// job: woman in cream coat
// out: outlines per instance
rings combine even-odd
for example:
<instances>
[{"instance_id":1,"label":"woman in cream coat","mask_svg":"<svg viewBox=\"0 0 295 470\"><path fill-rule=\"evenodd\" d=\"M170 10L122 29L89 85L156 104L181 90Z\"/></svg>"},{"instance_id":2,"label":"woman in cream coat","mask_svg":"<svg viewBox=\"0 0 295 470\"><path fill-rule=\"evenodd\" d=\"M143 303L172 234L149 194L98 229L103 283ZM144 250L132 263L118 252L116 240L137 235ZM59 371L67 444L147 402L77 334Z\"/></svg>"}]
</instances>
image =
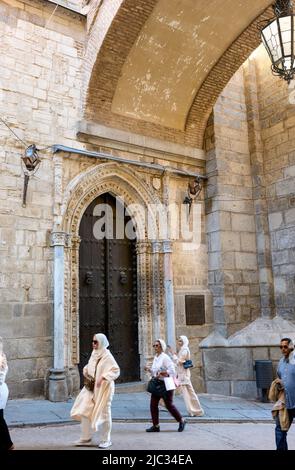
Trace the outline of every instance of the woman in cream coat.
<instances>
[{"instance_id":1,"label":"woman in cream coat","mask_svg":"<svg viewBox=\"0 0 295 470\"><path fill-rule=\"evenodd\" d=\"M172 356L177 368L177 378L178 378L180 387L189 416L203 416L204 412L201 406L198 398L193 388L191 381L191 377L190 368L186 369L182 366L185 361L190 359L190 351L188 347L189 341L186 336L182 335L177 340L179 347L177 356L174 352L173 356Z\"/></svg>"},{"instance_id":2,"label":"woman in cream coat","mask_svg":"<svg viewBox=\"0 0 295 470\"><path fill-rule=\"evenodd\" d=\"M112 445L110 438L112 425L111 412L111 405L114 392L114 381L120 376L120 370L118 365L111 353L107 348L109 346L109 342L104 334L95 334L92 341L93 349L91 356L88 363L83 370L84 377L89 376L95 377L95 382L94 391L92 392L83 387L75 401L71 411L71 417L81 422L81 438L75 444L78 446L88 446L92 444L92 437L93 431L97 431L101 426L101 441L99 445L100 448L106 448Z\"/></svg>"},{"instance_id":3,"label":"woman in cream coat","mask_svg":"<svg viewBox=\"0 0 295 470\"><path fill-rule=\"evenodd\" d=\"M14 450L14 446L11 440L8 428L6 422L4 418L4 410L6 406L9 392L5 381L8 369L6 357L3 351L3 342L0 336L0 451Z\"/></svg>"}]
</instances>

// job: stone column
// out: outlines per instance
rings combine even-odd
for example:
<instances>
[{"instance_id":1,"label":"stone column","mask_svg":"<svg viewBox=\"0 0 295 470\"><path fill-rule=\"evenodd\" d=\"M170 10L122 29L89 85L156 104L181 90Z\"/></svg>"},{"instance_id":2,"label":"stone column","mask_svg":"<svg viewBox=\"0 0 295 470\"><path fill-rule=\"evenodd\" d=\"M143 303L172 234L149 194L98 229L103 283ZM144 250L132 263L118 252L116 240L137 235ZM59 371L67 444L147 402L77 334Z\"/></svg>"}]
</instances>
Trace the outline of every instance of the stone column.
<instances>
[{"instance_id":1,"label":"stone column","mask_svg":"<svg viewBox=\"0 0 295 470\"><path fill-rule=\"evenodd\" d=\"M53 367L50 371L49 382L49 400L55 402L66 401L68 398L68 391L65 372L64 336L64 282L64 248L68 241L68 235L64 232L52 232L51 246L54 248L54 360Z\"/></svg>"},{"instance_id":2,"label":"stone column","mask_svg":"<svg viewBox=\"0 0 295 470\"><path fill-rule=\"evenodd\" d=\"M152 303L153 325L153 332L154 340L157 338L161 338L161 311L160 307L161 303L160 292L161 294L160 277L160 264L159 260L161 249L161 242L151 242L152 262Z\"/></svg>"},{"instance_id":3,"label":"stone column","mask_svg":"<svg viewBox=\"0 0 295 470\"><path fill-rule=\"evenodd\" d=\"M162 247L162 252L164 256L164 281L165 299L166 321L166 335L167 343L175 350L176 345L175 338L175 325L174 302L173 280L172 259L172 246L171 241L164 241Z\"/></svg>"},{"instance_id":4,"label":"stone column","mask_svg":"<svg viewBox=\"0 0 295 470\"><path fill-rule=\"evenodd\" d=\"M149 243L145 241L140 241L136 243L137 259L137 264L138 304L138 317L139 339L139 347L141 366L141 376L144 377L143 367L150 358L150 352L152 349L153 333L151 311L149 304L150 276L150 264Z\"/></svg>"}]
</instances>

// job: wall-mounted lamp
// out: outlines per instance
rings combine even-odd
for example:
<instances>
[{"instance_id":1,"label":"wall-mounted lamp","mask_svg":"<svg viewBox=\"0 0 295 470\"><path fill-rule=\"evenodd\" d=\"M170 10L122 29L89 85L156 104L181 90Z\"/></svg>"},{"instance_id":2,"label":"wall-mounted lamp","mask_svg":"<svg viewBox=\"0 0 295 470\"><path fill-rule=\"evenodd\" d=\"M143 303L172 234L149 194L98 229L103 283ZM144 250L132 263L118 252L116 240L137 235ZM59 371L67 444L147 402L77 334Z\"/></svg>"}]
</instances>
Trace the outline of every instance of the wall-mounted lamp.
<instances>
[{"instance_id":1,"label":"wall-mounted lamp","mask_svg":"<svg viewBox=\"0 0 295 470\"><path fill-rule=\"evenodd\" d=\"M285 80L289 83L294 78L295 72L295 25L292 0L277 0L273 6L275 17L265 23L261 30L261 38L270 58L272 63L271 68L274 75L276 75Z\"/></svg>"},{"instance_id":2,"label":"wall-mounted lamp","mask_svg":"<svg viewBox=\"0 0 295 470\"><path fill-rule=\"evenodd\" d=\"M202 189L202 179L198 177L197 176L194 180L189 182L188 185L188 191L187 195L184 199L183 204L188 204L189 209L189 213L190 215L191 206L194 200L196 200Z\"/></svg>"},{"instance_id":3,"label":"wall-mounted lamp","mask_svg":"<svg viewBox=\"0 0 295 470\"><path fill-rule=\"evenodd\" d=\"M28 184L30 176L32 176L37 170L41 162L41 160L38 154L38 150L35 144L32 144L25 149L25 154L21 157L23 165L25 179L24 179L23 202L23 207L26 207L26 200Z\"/></svg>"}]
</instances>

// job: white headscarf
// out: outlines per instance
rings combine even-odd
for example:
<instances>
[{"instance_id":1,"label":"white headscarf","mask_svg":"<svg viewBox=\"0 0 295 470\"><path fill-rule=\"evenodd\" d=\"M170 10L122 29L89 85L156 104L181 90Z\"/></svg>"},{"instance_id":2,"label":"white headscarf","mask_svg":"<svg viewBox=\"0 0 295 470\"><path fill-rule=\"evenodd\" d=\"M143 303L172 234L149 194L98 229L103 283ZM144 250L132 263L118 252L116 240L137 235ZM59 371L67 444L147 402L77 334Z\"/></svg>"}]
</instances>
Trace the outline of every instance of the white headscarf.
<instances>
[{"instance_id":1,"label":"white headscarf","mask_svg":"<svg viewBox=\"0 0 295 470\"><path fill-rule=\"evenodd\" d=\"M181 349L184 348L188 349L186 348L188 348L189 341L187 337L183 335L179 336L179 337L182 341L183 343Z\"/></svg>"},{"instance_id":2,"label":"white headscarf","mask_svg":"<svg viewBox=\"0 0 295 470\"><path fill-rule=\"evenodd\" d=\"M161 345L162 351L165 352L167 347L165 341L162 339L157 339L157 340Z\"/></svg>"},{"instance_id":3,"label":"white headscarf","mask_svg":"<svg viewBox=\"0 0 295 470\"><path fill-rule=\"evenodd\" d=\"M95 350L94 350L97 355L97 357L101 357L109 345L109 342L107 338L104 334L99 333L94 335L98 342L98 348Z\"/></svg>"},{"instance_id":4,"label":"white headscarf","mask_svg":"<svg viewBox=\"0 0 295 470\"><path fill-rule=\"evenodd\" d=\"M97 362L103 355L107 349L109 345L109 343L105 335L100 333L99 333L94 335L94 336L98 342L98 348L93 348L88 364L87 363L88 374L94 377L96 368Z\"/></svg>"}]
</instances>

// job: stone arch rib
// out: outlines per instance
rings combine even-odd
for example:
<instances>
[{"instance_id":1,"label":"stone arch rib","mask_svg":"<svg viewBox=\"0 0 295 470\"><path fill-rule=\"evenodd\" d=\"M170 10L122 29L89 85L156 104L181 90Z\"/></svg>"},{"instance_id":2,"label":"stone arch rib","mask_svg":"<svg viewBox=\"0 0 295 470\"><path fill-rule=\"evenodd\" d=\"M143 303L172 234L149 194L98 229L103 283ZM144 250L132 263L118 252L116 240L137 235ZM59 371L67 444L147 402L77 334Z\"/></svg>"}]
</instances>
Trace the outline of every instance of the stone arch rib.
<instances>
[{"instance_id":1,"label":"stone arch rib","mask_svg":"<svg viewBox=\"0 0 295 470\"><path fill-rule=\"evenodd\" d=\"M234 42L226 51L209 73L206 79L203 83L196 96L192 106L188 114L185 133L187 145L193 140L198 148L203 148L204 135L208 120L214 105L218 97L234 74L242 65L256 48L260 45L261 41L259 35L259 22L270 19L273 15L273 11L270 6L264 13L255 19L251 24Z\"/></svg>"},{"instance_id":2,"label":"stone arch rib","mask_svg":"<svg viewBox=\"0 0 295 470\"><path fill-rule=\"evenodd\" d=\"M64 201L61 212L62 221L61 226L62 231L77 236L81 219L88 205L98 196L107 192L110 192L116 196L122 196L126 205L138 204L149 211L150 219L152 226L153 233L157 233L157 219L152 208L162 203L152 189L129 168L113 163L106 163L90 169L83 174L78 176L69 184L65 194ZM139 240L143 240L147 238L146 225L146 221L139 212L133 219L138 231Z\"/></svg>"}]
</instances>

